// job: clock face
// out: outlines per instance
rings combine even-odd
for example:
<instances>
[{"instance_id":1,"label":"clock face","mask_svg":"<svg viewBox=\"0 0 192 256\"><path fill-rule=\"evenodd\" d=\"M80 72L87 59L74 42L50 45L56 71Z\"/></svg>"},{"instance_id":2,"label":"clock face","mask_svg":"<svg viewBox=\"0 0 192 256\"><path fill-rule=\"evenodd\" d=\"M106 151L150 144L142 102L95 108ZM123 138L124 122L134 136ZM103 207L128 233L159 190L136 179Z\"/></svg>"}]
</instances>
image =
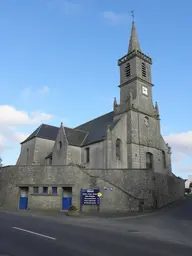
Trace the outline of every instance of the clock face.
<instances>
[{"instance_id":1,"label":"clock face","mask_svg":"<svg viewBox=\"0 0 192 256\"><path fill-rule=\"evenodd\" d=\"M147 96L148 94L148 88L144 86L142 86L142 93Z\"/></svg>"}]
</instances>

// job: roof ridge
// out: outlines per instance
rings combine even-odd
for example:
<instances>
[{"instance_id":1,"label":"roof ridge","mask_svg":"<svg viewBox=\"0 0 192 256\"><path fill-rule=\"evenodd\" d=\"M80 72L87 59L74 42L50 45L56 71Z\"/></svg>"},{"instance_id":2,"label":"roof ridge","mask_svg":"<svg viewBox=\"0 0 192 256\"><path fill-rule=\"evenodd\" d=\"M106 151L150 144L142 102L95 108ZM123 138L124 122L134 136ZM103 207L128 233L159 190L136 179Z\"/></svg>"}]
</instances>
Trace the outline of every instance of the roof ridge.
<instances>
[{"instance_id":1,"label":"roof ridge","mask_svg":"<svg viewBox=\"0 0 192 256\"><path fill-rule=\"evenodd\" d=\"M59 127L57 126L46 124L42 123L44 124L41 124L41 126L45 125L44 126L54 127L59 129Z\"/></svg>"},{"instance_id":2,"label":"roof ridge","mask_svg":"<svg viewBox=\"0 0 192 256\"><path fill-rule=\"evenodd\" d=\"M89 132L88 131L86 135L85 136L85 137L82 142L80 146L83 146L84 141L85 141L89 134Z\"/></svg>"},{"instance_id":3,"label":"roof ridge","mask_svg":"<svg viewBox=\"0 0 192 256\"><path fill-rule=\"evenodd\" d=\"M37 136L41 129L43 125L42 123L37 129L37 131L35 135L33 136L36 137Z\"/></svg>"},{"instance_id":4,"label":"roof ridge","mask_svg":"<svg viewBox=\"0 0 192 256\"><path fill-rule=\"evenodd\" d=\"M107 113L93 119L89 121L75 127L74 129L78 128L79 127L89 123L95 120L105 116L113 112L114 111L111 111Z\"/></svg>"}]
</instances>

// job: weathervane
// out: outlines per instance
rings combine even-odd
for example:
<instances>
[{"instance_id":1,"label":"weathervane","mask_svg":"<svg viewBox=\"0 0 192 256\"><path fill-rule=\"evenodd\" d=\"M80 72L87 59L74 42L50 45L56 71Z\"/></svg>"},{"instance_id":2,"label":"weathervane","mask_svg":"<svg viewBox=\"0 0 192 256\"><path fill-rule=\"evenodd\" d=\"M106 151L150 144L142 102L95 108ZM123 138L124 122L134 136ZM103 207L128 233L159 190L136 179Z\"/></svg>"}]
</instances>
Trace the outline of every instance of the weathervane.
<instances>
[{"instance_id":1,"label":"weathervane","mask_svg":"<svg viewBox=\"0 0 192 256\"><path fill-rule=\"evenodd\" d=\"M132 22L134 22L134 18L135 18L134 14L134 10L132 10L131 13L132 18Z\"/></svg>"}]
</instances>

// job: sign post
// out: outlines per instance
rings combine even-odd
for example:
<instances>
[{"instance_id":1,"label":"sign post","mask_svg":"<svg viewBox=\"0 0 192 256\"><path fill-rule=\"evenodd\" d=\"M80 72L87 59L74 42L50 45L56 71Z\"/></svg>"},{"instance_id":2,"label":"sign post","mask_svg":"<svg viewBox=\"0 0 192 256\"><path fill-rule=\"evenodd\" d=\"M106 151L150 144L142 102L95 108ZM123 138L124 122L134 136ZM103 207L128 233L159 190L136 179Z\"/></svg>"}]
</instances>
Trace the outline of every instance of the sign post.
<instances>
[{"instance_id":1,"label":"sign post","mask_svg":"<svg viewBox=\"0 0 192 256\"><path fill-rule=\"evenodd\" d=\"M82 211L83 205L97 205L97 210L99 213L100 207L99 207L100 205L100 194L101 194L98 188L96 189L81 189L80 194L80 211Z\"/></svg>"}]
</instances>

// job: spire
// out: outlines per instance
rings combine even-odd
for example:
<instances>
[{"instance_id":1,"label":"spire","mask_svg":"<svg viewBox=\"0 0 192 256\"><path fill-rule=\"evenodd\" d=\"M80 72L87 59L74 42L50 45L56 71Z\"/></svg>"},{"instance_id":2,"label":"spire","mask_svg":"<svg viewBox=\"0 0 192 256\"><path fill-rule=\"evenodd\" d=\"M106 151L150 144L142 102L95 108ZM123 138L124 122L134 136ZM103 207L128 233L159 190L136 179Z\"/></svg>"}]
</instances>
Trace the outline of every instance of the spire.
<instances>
[{"instance_id":1,"label":"spire","mask_svg":"<svg viewBox=\"0 0 192 256\"><path fill-rule=\"evenodd\" d=\"M130 39L129 44L128 53L132 52L133 50L137 50L141 51L139 41L136 30L134 22L134 13L132 10L132 27Z\"/></svg>"},{"instance_id":2,"label":"spire","mask_svg":"<svg viewBox=\"0 0 192 256\"><path fill-rule=\"evenodd\" d=\"M157 101L155 104L155 110L157 118L159 118L159 109Z\"/></svg>"},{"instance_id":3,"label":"spire","mask_svg":"<svg viewBox=\"0 0 192 256\"><path fill-rule=\"evenodd\" d=\"M117 108L117 102L116 97L114 97L114 102L113 104L114 110L116 106Z\"/></svg>"},{"instance_id":4,"label":"spire","mask_svg":"<svg viewBox=\"0 0 192 256\"><path fill-rule=\"evenodd\" d=\"M158 104L159 103L155 102L155 109L158 114L159 114L159 111Z\"/></svg>"}]
</instances>

